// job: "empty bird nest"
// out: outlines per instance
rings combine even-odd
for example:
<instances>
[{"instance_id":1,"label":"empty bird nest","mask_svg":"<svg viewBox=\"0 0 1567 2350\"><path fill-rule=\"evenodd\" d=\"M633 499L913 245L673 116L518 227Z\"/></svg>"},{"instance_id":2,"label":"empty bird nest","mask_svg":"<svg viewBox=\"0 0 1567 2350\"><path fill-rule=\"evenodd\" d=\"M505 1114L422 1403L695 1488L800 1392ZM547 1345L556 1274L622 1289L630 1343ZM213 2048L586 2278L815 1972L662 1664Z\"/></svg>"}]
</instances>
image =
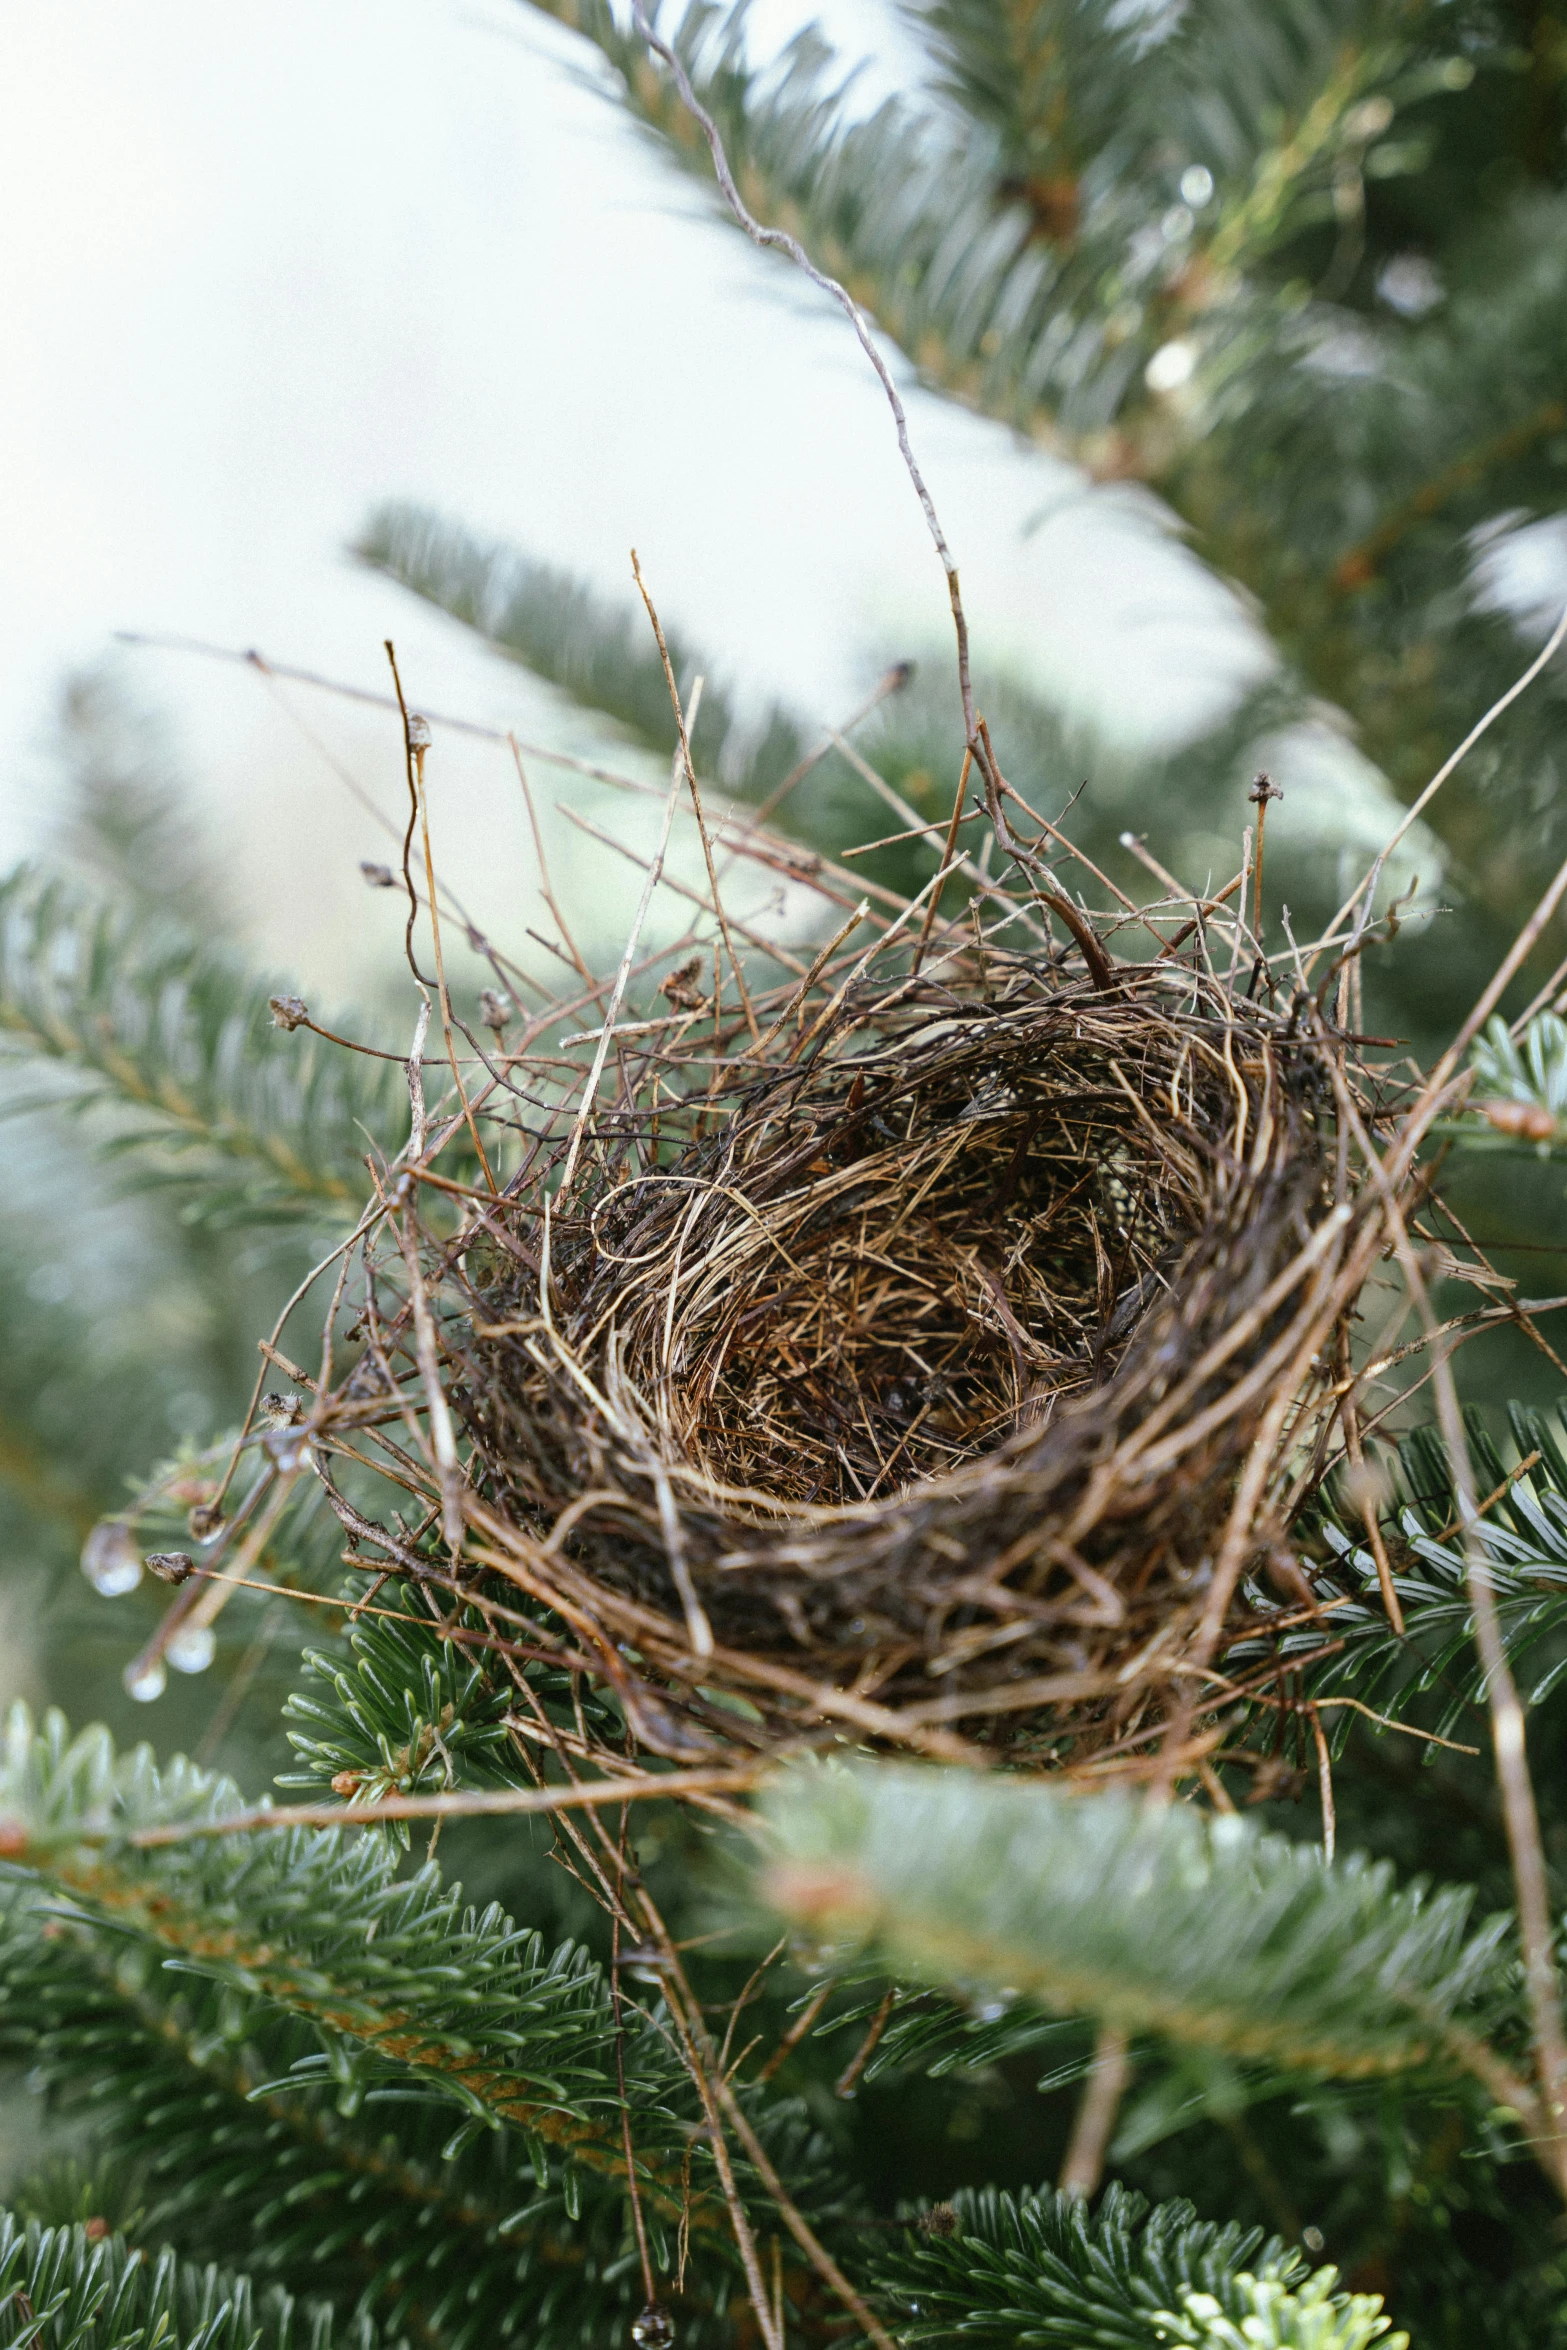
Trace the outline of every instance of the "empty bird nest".
<instances>
[{"instance_id":1,"label":"empty bird nest","mask_svg":"<svg viewBox=\"0 0 1567 2350\"><path fill-rule=\"evenodd\" d=\"M1101 946L1004 949L954 925L923 964L785 991L739 1018L644 1024L622 1049L613 1107L601 1088L473 1218L437 1296L445 1389L468 1443L463 1506L487 1548L547 1602L620 1693L635 1736L671 1756L845 1733L950 1752L982 1746L1021 1762L1148 1755L1162 1727L1199 1709L1253 1579L1272 1566L1271 1607L1291 1588L1286 1489L1332 1411L1339 1338L1376 1249L1336 1144L1353 1058L1296 1004L1253 1005L1215 976L1204 952L1113 965Z\"/></svg>"}]
</instances>

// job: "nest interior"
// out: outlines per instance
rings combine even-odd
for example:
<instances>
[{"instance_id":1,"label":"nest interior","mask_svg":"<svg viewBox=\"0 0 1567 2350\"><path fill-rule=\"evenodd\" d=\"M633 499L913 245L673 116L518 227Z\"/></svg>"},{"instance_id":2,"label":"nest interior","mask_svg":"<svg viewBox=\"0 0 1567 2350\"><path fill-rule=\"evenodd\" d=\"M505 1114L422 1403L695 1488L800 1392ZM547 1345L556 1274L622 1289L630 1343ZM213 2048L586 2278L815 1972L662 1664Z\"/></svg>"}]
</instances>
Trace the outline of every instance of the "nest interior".
<instances>
[{"instance_id":1,"label":"nest interior","mask_svg":"<svg viewBox=\"0 0 1567 2350\"><path fill-rule=\"evenodd\" d=\"M1110 989L1054 959L991 955L922 982L860 988L802 1051L799 1032L672 1097L667 1074L596 1129L593 1175L554 1203L549 1314L538 1315L538 1198L518 1201L511 1273L476 1277L458 1392L490 1495L554 1561L568 1600L722 1735L769 1736L810 1716L809 1690L1021 1749L1090 1748L1135 1729L1196 1624L1239 1466L1272 1396L1266 1372L1303 1311L1301 1283L1268 1300L1333 1203L1331 1116L1317 1047L1187 965L1120 966Z\"/></svg>"},{"instance_id":2,"label":"nest interior","mask_svg":"<svg viewBox=\"0 0 1567 2350\"><path fill-rule=\"evenodd\" d=\"M1021 1426L1045 1427L1064 1398L1101 1383L1202 1209L1195 1167L1151 1154L1138 1101L1105 1036L1055 1012L937 1019L807 1076L787 1071L756 1086L719 1143L679 1168L625 1183L598 1214L572 1329L590 1355L614 1350L620 1384L646 1400L668 1456L778 1504L870 1504L994 1450Z\"/></svg>"}]
</instances>

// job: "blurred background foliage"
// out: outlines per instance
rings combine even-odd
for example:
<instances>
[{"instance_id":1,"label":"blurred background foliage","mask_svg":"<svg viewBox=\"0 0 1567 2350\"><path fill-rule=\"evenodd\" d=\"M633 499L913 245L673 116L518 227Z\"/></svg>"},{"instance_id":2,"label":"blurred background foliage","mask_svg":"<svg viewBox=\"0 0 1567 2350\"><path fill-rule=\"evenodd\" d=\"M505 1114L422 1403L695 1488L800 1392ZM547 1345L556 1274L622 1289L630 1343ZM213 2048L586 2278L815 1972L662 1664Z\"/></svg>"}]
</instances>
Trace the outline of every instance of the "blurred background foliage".
<instances>
[{"instance_id":1,"label":"blurred background foliage","mask_svg":"<svg viewBox=\"0 0 1567 2350\"><path fill-rule=\"evenodd\" d=\"M1252 602L1278 664L1203 738L1136 760L977 650L978 690L1009 778L1133 897L1154 889L1124 833L1195 889L1234 872L1253 774L1334 775L1314 834L1281 825L1266 869L1268 920L1309 936L1364 867L1395 816L1545 636L1567 541L1567 10L1513 0L1214 0L1134 10L1066 0L910 0L930 83L866 115L819 34L758 61L743 12L695 1L664 23L721 126L748 202L840 272L923 383L1158 501L1205 564ZM105 1599L76 1570L85 1533L172 1458L198 1490L204 1451L243 1416L257 1373L256 1339L365 1193L364 1148L397 1135L399 1074L274 1027L267 1003L292 977L248 972L223 943L238 887L155 718L110 666L64 684L58 755L67 786L49 857L0 893L0 1538L4 1689L221 1764L258 1791L292 1760L279 1719L307 1646L346 1670L342 1611L247 1596L222 1616L210 1668L173 1675L155 1708L135 1704L121 1674L162 1611L155 1587ZM1367 1025L1427 1056L1448 1038L1567 847L1567 666L1560 659L1455 776L1384 878L1403 923L1367 960ZM355 554L554 690L564 729L591 723L609 760L667 759L674 739L661 670L640 616L463 518L391 503L366 518ZM1428 2124L1369 2096L1361 2114L1214 2107L1201 2152L1215 2205L1280 2225L1284 2147L1367 2244L1427 2244L1436 2187L1452 2228L1505 2275L1515 2214ZM935 2081L892 2068L830 2116L885 2194L1049 2173L1076 2093L1034 2094L1040 2064L1025 2049ZM763 806L811 852L832 855L901 826L853 758L835 749L780 799L791 772L849 713L762 706L691 644L670 641L682 683L706 676L695 751L716 793ZM962 748L947 647L869 644L853 751L925 822L945 823ZM1453 1818L1495 1828L1487 1775L1451 1757L1426 1772L1361 1733L1340 1838L1443 1867ZM1567 1289L1561 1161L1546 1152L1460 1154L1449 1177L1453 1205L1531 1296ZM604 85L680 172L707 175L706 148L603 0L557 0ZM1459 1357L1471 1396L1559 1397L1560 1370L1502 1329ZM1190 2180L1194 2151L1151 2115L1121 2170L1158 2194ZM532 1916L591 1929L585 1903L541 1864L525 1881ZM868 880L907 891L934 868L919 839L855 863ZM498 1863L477 1830L452 1838L453 1864L488 1892ZM682 1884L698 1832L684 1826L648 1861ZM1067 863L1066 883L1103 908L1102 886ZM389 953L385 998L408 1008ZM1524 993L1556 959L1548 939Z\"/></svg>"}]
</instances>

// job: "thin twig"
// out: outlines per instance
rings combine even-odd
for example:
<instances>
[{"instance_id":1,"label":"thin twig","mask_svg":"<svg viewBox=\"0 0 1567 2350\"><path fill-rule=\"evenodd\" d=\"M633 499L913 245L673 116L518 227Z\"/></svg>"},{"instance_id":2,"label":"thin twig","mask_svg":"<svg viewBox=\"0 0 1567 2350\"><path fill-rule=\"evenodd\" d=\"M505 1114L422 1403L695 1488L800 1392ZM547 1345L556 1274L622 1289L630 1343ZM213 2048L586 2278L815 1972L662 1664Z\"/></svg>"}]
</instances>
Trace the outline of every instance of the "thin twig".
<instances>
[{"instance_id":1,"label":"thin twig","mask_svg":"<svg viewBox=\"0 0 1567 2350\"><path fill-rule=\"evenodd\" d=\"M840 306L879 380L893 416L900 453L916 493L947 582L956 641L958 674L967 748L976 753L979 746L970 672L968 629L959 588L958 572L929 490L913 452L906 413L890 371L877 348L864 315L842 283L819 269L798 239L784 231L759 222L744 203L734 179L717 124L697 96L684 65L673 48L656 31L641 0L632 0L632 21L645 44L667 65L683 102L706 139L720 191L739 225L756 245L785 253L805 275Z\"/></svg>"},{"instance_id":2,"label":"thin twig","mask_svg":"<svg viewBox=\"0 0 1567 2350\"><path fill-rule=\"evenodd\" d=\"M1334 1860L1336 1847L1336 1816L1333 1793L1330 1750L1321 1722L1319 1708L1315 1703L1308 1703L1306 1710L1313 1734L1317 1758L1323 1829L1324 1856L1330 1867Z\"/></svg>"},{"instance_id":3,"label":"thin twig","mask_svg":"<svg viewBox=\"0 0 1567 2350\"><path fill-rule=\"evenodd\" d=\"M660 880L684 773L682 754L678 749L671 763L671 774L659 839L609 997L602 1030L572 1130L558 1195L563 1200L569 1196L583 1134L592 1111L614 1028L646 917Z\"/></svg>"},{"instance_id":4,"label":"thin twig","mask_svg":"<svg viewBox=\"0 0 1567 2350\"><path fill-rule=\"evenodd\" d=\"M958 829L963 819L964 800L973 759L972 750L966 747L954 800L952 814L941 855L941 864L944 871L952 864ZM920 970L940 903L941 891L939 885L931 896L914 954L912 969L916 974Z\"/></svg>"},{"instance_id":5,"label":"thin twig","mask_svg":"<svg viewBox=\"0 0 1567 2350\"><path fill-rule=\"evenodd\" d=\"M1107 2025L1100 2030L1058 2182L1060 2194L1086 2200L1097 2191L1119 2106L1130 2078L1129 2042L1125 2034Z\"/></svg>"},{"instance_id":6,"label":"thin twig","mask_svg":"<svg viewBox=\"0 0 1567 2350\"><path fill-rule=\"evenodd\" d=\"M364 1803L259 1806L210 1820L195 1820L130 1831L126 1841L140 1849L217 1836L303 1827L360 1828L388 1820L555 1813L604 1805L688 1797L701 1793L740 1793L754 1787L763 1765L727 1766L591 1781L574 1786L445 1792L423 1795L392 1795ZM72 1828L73 1840L114 1841L117 1833L109 1827L97 1832Z\"/></svg>"},{"instance_id":7,"label":"thin twig","mask_svg":"<svg viewBox=\"0 0 1567 2350\"><path fill-rule=\"evenodd\" d=\"M655 636L676 723L680 755L698 827L713 904L753 1040L758 1032L742 964L735 952L721 896L691 752L688 722L682 707L662 627L634 549L631 554L633 574ZM715 987L714 1017L716 1023L720 1007Z\"/></svg>"},{"instance_id":8,"label":"thin twig","mask_svg":"<svg viewBox=\"0 0 1567 2350\"><path fill-rule=\"evenodd\" d=\"M1374 902L1376 887L1391 855L1448 779L1491 727L1543 672L1567 639L1567 607L1544 645L1515 682L1486 711L1412 803L1373 861L1371 868L1340 907L1312 951L1314 957L1333 943L1344 924L1365 896L1367 914Z\"/></svg>"}]
</instances>

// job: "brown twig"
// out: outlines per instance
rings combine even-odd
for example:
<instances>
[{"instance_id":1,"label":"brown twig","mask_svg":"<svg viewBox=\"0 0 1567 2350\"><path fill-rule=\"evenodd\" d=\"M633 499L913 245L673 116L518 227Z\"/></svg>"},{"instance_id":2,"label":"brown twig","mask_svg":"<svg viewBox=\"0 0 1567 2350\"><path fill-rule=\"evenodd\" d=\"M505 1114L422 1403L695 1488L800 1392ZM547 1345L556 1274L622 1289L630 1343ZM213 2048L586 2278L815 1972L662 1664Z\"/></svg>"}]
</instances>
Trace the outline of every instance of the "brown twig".
<instances>
[{"instance_id":1,"label":"brown twig","mask_svg":"<svg viewBox=\"0 0 1567 2350\"><path fill-rule=\"evenodd\" d=\"M1061 2194L1086 2200L1096 2193L1117 2115L1131 2072L1127 2035L1107 2025L1101 2028L1057 2185Z\"/></svg>"}]
</instances>

